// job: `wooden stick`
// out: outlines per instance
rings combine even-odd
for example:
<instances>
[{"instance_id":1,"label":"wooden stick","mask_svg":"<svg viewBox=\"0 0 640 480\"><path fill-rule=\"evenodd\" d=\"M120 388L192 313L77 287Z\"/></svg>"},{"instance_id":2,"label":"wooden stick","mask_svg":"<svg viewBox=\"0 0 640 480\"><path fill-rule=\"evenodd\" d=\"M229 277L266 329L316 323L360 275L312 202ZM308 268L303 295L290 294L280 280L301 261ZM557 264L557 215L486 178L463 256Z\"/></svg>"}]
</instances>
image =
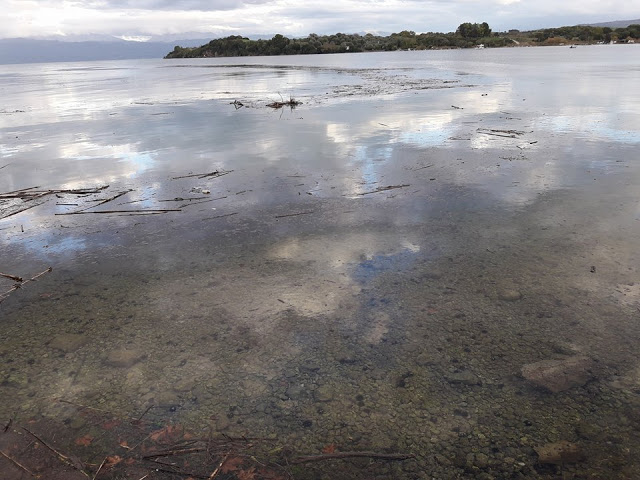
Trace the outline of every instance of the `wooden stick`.
<instances>
[{"instance_id":1,"label":"wooden stick","mask_svg":"<svg viewBox=\"0 0 640 480\"><path fill-rule=\"evenodd\" d=\"M233 213L225 214L212 217L210 217L202 219L203 220L208 220L222 218L237 215L238 213L239 212L235 212Z\"/></svg>"},{"instance_id":2,"label":"wooden stick","mask_svg":"<svg viewBox=\"0 0 640 480\"><path fill-rule=\"evenodd\" d=\"M133 189L129 189L129 190L124 191L117 194L116 195L101 201L95 205L93 205L79 211L82 211L97 207L104 204L114 200L128 193L133 191Z\"/></svg>"},{"instance_id":3,"label":"wooden stick","mask_svg":"<svg viewBox=\"0 0 640 480\"><path fill-rule=\"evenodd\" d=\"M160 457L179 455L192 453L196 453L206 451L206 448L198 447L193 448L183 449L178 449L160 452L153 454L143 456L142 458L146 459L150 459Z\"/></svg>"},{"instance_id":4,"label":"wooden stick","mask_svg":"<svg viewBox=\"0 0 640 480\"><path fill-rule=\"evenodd\" d=\"M7 195L15 194L16 193L23 192L40 188L39 186L34 186L36 187L32 187L16 190L0 194L0 197Z\"/></svg>"},{"instance_id":5,"label":"wooden stick","mask_svg":"<svg viewBox=\"0 0 640 480\"><path fill-rule=\"evenodd\" d=\"M218 474L220 470L226 461L229 455L230 454L226 454L220 462L216 468L211 474L209 477L209 480L213 480Z\"/></svg>"},{"instance_id":6,"label":"wooden stick","mask_svg":"<svg viewBox=\"0 0 640 480\"><path fill-rule=\"evenodd\" d=\"M3 277L8 278L15 281L19 282L23 282L23 280L21 277L8 274L0 273L0 276Z\"/></svg>"},{"instance_id":7,"label":"wooden stick","mask_svg":"<svg viewBox=\"0 0 640 480\"><path fill-rule=\"evenodd\" d=\"M0 450L0 454L9 460L15 465L33 477L38 478L36 475L27 468L11 457Z\"/></svg>"},{"instance_id":8,"label":"wooden stick","mask_svg":"<svg viewBox=\"0 0 640 480\"><path fill-rule=\"evenodd\" d=\"M49 267L44 271L27 280L20 283L16 283L11 289L4 293L0 295L0 303L6 299L12 292L20 288L24 285L30 282L35 281L41 276L52 271L52 267Z\"/></svg>"},{"instance_id":9,"label":"wooden stick","mask_svg":"<svg viewBox=\"0 0 640 480\"><path fill-rule=\"evenodd\" d=\"M312 214L315 212L313 211L308 211L304 212L296 213L292 214L278 215L273 218L283 218L296 216L303 215Z\"/></svg>"},{"instance_id":10,"label":"wooden stick","mask_svg":"<svg viewBox=\"0 0 640 480\"><path fill-rule=\"evenodd\" d=\"M34 204L36 205L32 205L25 208L9 214L1 217L0 218L1 219L7 218L13 216L30 209L40 205L41 204Z\"/></svg>"},{"instance_id":11,"label":"wooden stick","mask_svg":"<svg viewBox=\"0 0 640 480\"><path fill-rule=\"evenodd\" d=\"M100 187L77 189L52 189L40 191L32 191L35 189L40 187L33 187L0 194L0 199L15 198L19 198L23 199L28 198L38 198L46 195L55 194L75 194L80 195L98 193L106 188L110 185Z\"/></svg>"},{"instance_id":12,"label":"wooden stick","mask_svg":"<svg viewBox=\"0 0 640 480\"><path fill-rule=\"evenodd\" d=\"M22 427L24 430L35 438L47 448L56 454L60 460L64 463L80 472L88 478L90 476L85 472L83 468L78 460L75 461L63 454L58 451L49 445L43 440L34 433L24 427Z\"/></svg>"},{"instance_id":13,"label":"wooden stick","mask_svg":"<svg viewBox=\"0 0 640 480\"><path fill-rule=\"evenodd\" d=\"M314 462L334 459L355 458L360 457L377 459L388 460L405 460L411 458L415 458L415 454L384 454L372 452L340 452L336 453L319 455L305 456L296 458L291 461L292 464L297 464Z\"/></svg>"},{"instance_id":14,"label":"wooden stick","mask_svg":"<svg viewBox=\"0 0 640 480\"><path fill-rule=\"evenodd\" d=\"M183 208L191 205L195 205L199 204L206 203L222 199L229 198L226 196L222 196L224 197L219 197L211 199L195 202L185 203L187 204L180 205L180 208Z\"/></svg>"},{"instance_id":15,"label":"wooden stick","mask_svg":"<svg viewBox=\"0 0 640 480\"><path fill-rule=\"evenodd\" d=\"M362 196L370 194L378 193L384 191L408 187L411 186L408 184L403 184L399 185L391 185L382 187L378 187L374 190L357 194L357 195Z\"/></svg>"},{"instance_id":16,"label":"wooden stick","mask_svg":"<svg viewBox=\"0 0 640 480\"><path fill-rule=\"evenodd\" d=\"M174 179L179 179L197 177L200 179L211 177L215 178L217 177L226 175L232 172L234 170L228 171L217 171L217 170L212 172L206 173L202 173L192 174L174 177L171 178Z\"/></svg>"},{"instance_id":17,"label":"wooden stick","mask_svg":"<svg viewBox=\"0 0 640 480\"><path fill-rule=\"evenodd\" d=\"M179 209L142 209L140 210L118 210L96 211L81 211L62 213L56 213L55 215L63 216L67 215L88 214L102 214L125 213L133 214L138 213L158 213L175 212L179 212L183 210Z\"/></svg>"},{"instance_id":18,"label":"wooden stick","mask_svg":"<svg viewBox=\"0 0 640 480\"><path fill-rule=\"evenodd\" d=\"M97 476L101 470L108 458L109 457L105 457L105 458L100 465L93 477L92 480L95 480Z\"/></svg>"}]
</instances>

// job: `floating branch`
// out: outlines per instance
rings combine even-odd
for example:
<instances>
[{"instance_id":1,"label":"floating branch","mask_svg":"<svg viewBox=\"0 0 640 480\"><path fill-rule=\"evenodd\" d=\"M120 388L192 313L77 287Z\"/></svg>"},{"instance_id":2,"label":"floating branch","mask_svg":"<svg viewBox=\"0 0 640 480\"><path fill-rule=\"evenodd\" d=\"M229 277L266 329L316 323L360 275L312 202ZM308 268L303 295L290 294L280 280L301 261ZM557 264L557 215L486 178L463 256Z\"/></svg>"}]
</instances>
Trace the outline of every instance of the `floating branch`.
<instances>
[{"instance_id":1,"label":"floating branch","mask_svg":"<svg viewBox=\"0 0 640 480\"><path fill-rule=\"evenodd\" d=\"M15 281L18 282L23 282L23 280L21 277L8 274L0 273L0 277L4 277Z\"/></svg>"},{"instance_id":2,"label":"floating branch","mask_svg":"<svg viewBox=\"0 0 640 480\"><path fill-rule=\"evenodd\" d=\"M148 214L151 213L158 213L175 212L179 212L183 210L179 209L142 209L140 210L117 210L95 211L82 211L62 213L57 213L54 215L61 216L71 215L92 214L102 214L125 213L131 214L144 213Z\"/></svg>"},{"instance_id":3,"label":"floating branch","mask_svg":"<svg viewBox=\"0 0 640 480\"><path fill-rule=\"evenodd\" d=\"M307 212L302 212L290 214L280 215L275 216L274 218L283 218L297 216L303 215L312 214L315 212L313 211L305 211Z\"/></svg>"},{"instance_id":4,"label":"floating branch","mask_svg":"<svg viewBox=\"0 0 640 480\"><path fill-rule=\"evenodd\" d=\"M11 289L0 295L0 304L12 293L16 290L20 289L26 284L30 282L35 281L43 275L52 271L52 267L50 267L44 271L25 281L20 281L14 285Z\"/></svg>"},{"instance_id":5,"label":"floating branch","mask_svg":"<svg viewBox=\"0 0 640 480\"><path fill-rule=\"evenodd\" d=\"M112 201L128 193L133 191L133 189L129 189L129 190L124 191L117 194L116 195L101 201L95 205L93 205L82 210L87 210L93 208L94 208Z\"/></svg>"},{"instance_id":6,"label":"floating branch","mask_svg":"<svg viewBox=\"0 0 640 480\"><path fill-rule=\"evenodd\" d=\"M40 187L33 187L0 194L0 199L19 198L25 200L29 200L55 194L76 194L78 195L98 193L107 188L108 188L108 185L95 188L71 189L61 189L39 190L34 190Z\"/></svg>"},{"instance_id":7,"label":"floating branch","mask_svg":"<svg viewBox=\"0 0 640 480\"><path fill-rule=\"evenodd\" d=\"M374 190L357 194L357 195L362 196L370 194L378 193L380 192L394 189L405 188L411 186L408 184L403 184L401 185L391 185L382 187L378 187Z\"/></svg>"},{"instance_id":8,"label":"floating branch","mask_svg":"<svg viewBox=\"0 0 640 480\"><path fill-rule=\"evenodd\" d=\"M196 177L200 179L209 178L214 178L226 175L232 172L233 172L233 170L227 171L219 171L217 170L212 172L206 173L201 173L185 175L176 177L172 177L172 179L176 179L191 178Z\"/></svg>"},{"instance_id":9,"label":"floating branch","mask_svg":"<svg viewBox=\"0 0 640 480\"><path fill-rule=\"evenodd\" d=\"M274 102L270 103L265 106L275 109L279 109L284 107L287 106L293 109L294 108L302 104L302 103L303 102L295 100L292 96L288 101Z\"/></svg>"}]
</instances>

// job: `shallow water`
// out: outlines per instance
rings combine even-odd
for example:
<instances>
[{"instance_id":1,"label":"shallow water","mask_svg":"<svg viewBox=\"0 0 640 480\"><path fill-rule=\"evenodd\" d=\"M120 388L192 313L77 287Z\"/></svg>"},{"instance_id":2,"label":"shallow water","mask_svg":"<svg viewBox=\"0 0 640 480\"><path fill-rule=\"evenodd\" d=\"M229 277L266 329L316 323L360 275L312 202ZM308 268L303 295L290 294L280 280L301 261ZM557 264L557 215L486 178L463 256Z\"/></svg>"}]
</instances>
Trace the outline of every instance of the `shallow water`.
<instances>
[{"instance_id":1,"label":"shallow water","mask_svg":"<svg viewBox=\"0 0 640 480\"><path fill-rule=\"evenodd\" d=\"M640 432L640 285L637 241L640 231L638 147L640 143L640 50L634 46L384 53L318 56L0 66L0 192L29 188L76 188L109 185L101 194L44 196L36 207L0 220L0 271L29 278L51 266L54 271L10 294L0 306L0 416L21 421L42 416L64 421L71 415L69 401L135 417L151 406L147 418L235 435L275 437L302 454L318 453L329 443L344 451L410 452L416 460L377 466L377 474L400 478L605 478L637 478ZM525 364L574 358L589 359L582 380L555 394L522 376ZM578 463L542 466L534 447L565 440L577 444L584 454ZM371 478L361 463L344 464L342 474L318 466L295 478ZM104 214L60 215L85 209L89 212L111 210L180 209L159 215ZM304 103L294 110L271 110L264 105L292 96ZM0 218L23 208L22 200L0 201ZM175 177L215 171L230 173L216 177ZM132 190L103 206L96 202Z\"/></svg>"}]
</instances>

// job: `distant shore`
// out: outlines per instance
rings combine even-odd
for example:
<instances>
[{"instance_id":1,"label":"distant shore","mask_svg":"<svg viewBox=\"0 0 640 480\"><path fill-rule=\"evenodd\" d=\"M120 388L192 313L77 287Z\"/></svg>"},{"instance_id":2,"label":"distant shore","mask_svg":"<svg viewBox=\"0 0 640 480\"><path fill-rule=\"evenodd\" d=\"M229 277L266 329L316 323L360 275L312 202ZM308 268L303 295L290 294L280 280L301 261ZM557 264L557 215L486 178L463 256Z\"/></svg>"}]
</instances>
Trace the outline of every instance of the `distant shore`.
<instances>
[{"instance_id":1,"label":"distant shore","mask_svg":"<svg viewBox=\"0 0 640 480\"><path fill-rule=\"evenodd\" d=\"M337 33L333 35L321 35L311 34L303 38L288 38L279 34L268 40L253 40L238 35L215 39L199 47L185 47L177 46L163 58L202 58L341 53L376 52L385 51L507 47L580 45L603 44L627 44L640 43L640 24L635 24L622 28L583 26L562 27L522 32L518 30L494 33L486 23L478 24L463 23L455 32L445 33L416 33L410 30L383 36Z\"/></svg>"}]
</instances>

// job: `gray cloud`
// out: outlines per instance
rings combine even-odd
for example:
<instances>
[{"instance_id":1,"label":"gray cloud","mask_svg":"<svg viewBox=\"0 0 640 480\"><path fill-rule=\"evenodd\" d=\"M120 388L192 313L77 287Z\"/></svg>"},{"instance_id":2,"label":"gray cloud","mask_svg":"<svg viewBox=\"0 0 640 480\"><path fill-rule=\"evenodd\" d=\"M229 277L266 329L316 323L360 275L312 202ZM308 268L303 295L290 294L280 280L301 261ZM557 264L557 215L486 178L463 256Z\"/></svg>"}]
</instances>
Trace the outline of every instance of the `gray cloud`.
<instances>
[{"instance_id":1,"label":"gray cloud","mask_svg":"<svg viewBox=\"0 0 640 480\"><path fill-rule=\"evenodd\" d=\"M393 32L407 29L418 32L439 31L445 32L452 31L462 22L488 22L495 31L513 28L525 29L634 18L640 18L640 6L627 0L613 0L606 2L594 0L486 0L482 2L474 0L349 0L329 3L323 0L308 0L294 3L290 0L81 0L63 2L56 0L0 0L0 37L26 37L48 35L144 35L159 39L164 35L178 35L182 32L198 33L205 37L211 37L232 34L267 34L280 33L291 36L300 36L313 32L321 34L325 33L371 31Z\"/></svg>"}]
</instances>

